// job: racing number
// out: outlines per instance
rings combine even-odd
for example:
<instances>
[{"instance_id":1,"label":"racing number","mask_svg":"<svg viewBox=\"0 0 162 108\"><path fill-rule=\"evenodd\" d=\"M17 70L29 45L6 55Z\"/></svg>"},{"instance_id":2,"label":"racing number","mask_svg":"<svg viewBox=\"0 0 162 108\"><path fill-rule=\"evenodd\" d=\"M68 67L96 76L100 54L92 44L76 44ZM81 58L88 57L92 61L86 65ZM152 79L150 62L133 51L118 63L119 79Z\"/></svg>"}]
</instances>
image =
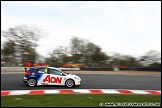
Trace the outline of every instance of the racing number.
<instances>
[{"instance_id":1,"label":"racing number","mask_svg":"<svg viewBox=\"0 0 162 108\"><path fill-rule=\"evenodd\" d=\"M44 82L48 81L48 83L59 83L60 84L62 80L62 77L58 78L60 77L50 77L50 75L47 75L45 79L43 79L43 83Z\"/></svg>"}]
</instances>

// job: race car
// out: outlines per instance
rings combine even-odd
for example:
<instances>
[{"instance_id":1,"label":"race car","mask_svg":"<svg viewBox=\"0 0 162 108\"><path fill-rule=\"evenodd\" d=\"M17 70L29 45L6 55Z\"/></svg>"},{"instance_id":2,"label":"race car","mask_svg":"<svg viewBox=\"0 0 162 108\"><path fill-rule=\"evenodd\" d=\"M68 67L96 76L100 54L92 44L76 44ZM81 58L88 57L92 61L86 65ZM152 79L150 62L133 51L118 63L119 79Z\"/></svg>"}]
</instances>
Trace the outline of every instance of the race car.
<instances>
[{"instance_id":1,"label":"race car","mask_svg":"<svg viewBox=\"0 0 162 108\"><path fill-rule=\"evenodd\" d=\"M41 66L39 67L30 67L30 69L25 68L25 75L23 79L23 83L24 82L28 84L28 86L34 87L32 86L48 85L56 85L65 86L71 88L69 87L73 87L77 85L81 85L81 78L79 76L65 72L58 68L45 66Z\"/></svg>"}]
</instances>

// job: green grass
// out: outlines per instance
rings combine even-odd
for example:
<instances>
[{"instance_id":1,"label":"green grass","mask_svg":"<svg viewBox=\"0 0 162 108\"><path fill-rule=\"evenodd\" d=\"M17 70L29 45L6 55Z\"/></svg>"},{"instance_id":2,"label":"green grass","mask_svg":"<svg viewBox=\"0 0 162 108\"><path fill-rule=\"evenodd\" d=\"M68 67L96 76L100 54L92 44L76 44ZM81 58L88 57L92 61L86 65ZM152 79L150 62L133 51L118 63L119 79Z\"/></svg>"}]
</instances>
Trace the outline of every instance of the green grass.
<instances>
[{"instance_id":1,"label":"green grass","mask_svg":"<svg viewBox=\"0 0 162 108\"><path fill-rule=\"evenodd\" d=\"M140 103L145 102L150 103L148 102L155 103L159 103L157 104L161 106L161 95L129 95L107 94L47 94L43 95L28 95L10 96L1 96L1 107L39 107L99 107L99 105L102 101L103 104L107 103L105 102L115 102L113 103L122 102L133 102Z\"/></svg>"}]
</instances>

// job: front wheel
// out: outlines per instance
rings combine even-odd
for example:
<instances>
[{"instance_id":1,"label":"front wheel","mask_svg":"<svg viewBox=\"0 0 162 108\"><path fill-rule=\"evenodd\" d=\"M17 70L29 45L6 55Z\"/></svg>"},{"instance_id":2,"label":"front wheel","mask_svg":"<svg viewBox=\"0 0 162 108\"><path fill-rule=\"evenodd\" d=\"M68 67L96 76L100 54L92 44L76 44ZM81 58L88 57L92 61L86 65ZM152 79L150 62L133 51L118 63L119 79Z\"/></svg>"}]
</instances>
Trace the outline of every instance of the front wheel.
<instances>
[{"instance_id":1,"label":"front wheel","mask_svg":"<svg viewBox=\"0 0 162 108\"><path fill-rule=\"evenodd\" d=\"M36 86L37 82L35 79L32 78L27 81L29 82L27 82L30 87Z\"/></svg>"},{"instance_id":2,"label":"front wheel","mask_svg":"<svg viewBox=\"0 0 162 108\"><path fill-rule=\"evenodd\" d=\"M74 86L74 81L72 79L68 79L65 83L66 86L69 87L69 88Z\"/></svg>"}]
</instances>

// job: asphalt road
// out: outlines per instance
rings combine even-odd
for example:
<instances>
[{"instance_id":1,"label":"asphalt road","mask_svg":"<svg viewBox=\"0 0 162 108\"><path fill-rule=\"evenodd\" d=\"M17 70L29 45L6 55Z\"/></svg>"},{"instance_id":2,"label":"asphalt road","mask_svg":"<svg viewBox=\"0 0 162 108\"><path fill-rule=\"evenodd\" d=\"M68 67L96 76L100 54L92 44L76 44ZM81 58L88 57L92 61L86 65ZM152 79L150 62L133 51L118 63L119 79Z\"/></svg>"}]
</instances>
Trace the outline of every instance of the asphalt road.
<instances>
[{"instance_id":1,"label":"asphalt road","mask_svg":"<svg viewBox=\"0 0 162 108\"><path fill-rule=\"evenodd\" d=\"M82 80L82 84L78 87L74 87L73 89L124 89L143 90L161 90L161 76L145 75L122 75L104 74L76 74L80 76ZM62 86L45 86L33 87L29 87L24 83L22 82L24 75L25 74L1 74L1 91L4 90L26 90L45 89L69 89L69 88Z\"/></svg>"}]
</instances>

